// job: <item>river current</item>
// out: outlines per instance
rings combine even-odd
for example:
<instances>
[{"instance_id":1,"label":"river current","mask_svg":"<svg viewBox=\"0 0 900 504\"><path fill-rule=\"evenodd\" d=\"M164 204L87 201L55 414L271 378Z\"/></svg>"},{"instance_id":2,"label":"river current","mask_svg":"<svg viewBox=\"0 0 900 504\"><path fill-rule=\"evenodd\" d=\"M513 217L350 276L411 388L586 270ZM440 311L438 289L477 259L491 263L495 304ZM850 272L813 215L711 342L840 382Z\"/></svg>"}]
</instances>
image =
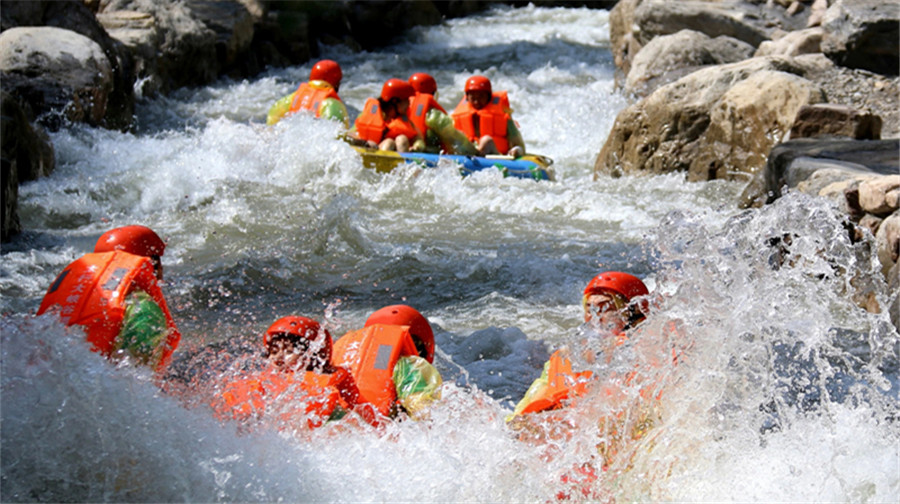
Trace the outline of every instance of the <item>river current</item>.
<instances>
[{"instance_id":1,"label":"river current","mask_svg":"<svg viewBox=\"0 0 900 504\"><path fill-rule=\"evenodd\" d=\"M357 53L338 47L322 47L322 56L339 61L345 73L340 92L353 117L386 79L426 70L439 82L438 100L449 110L458 102L466 77L483 73L508 94L529 151L553 157L556 182L509 179L489 170L462 178L453 164L425 170L410 165L384 175L365 168L354 151L337 138L338 125L299 116L265 127L266 109L308 76L309 64L140 101L133 134L71 125L51 135L59 165L53 175L20 187L21 235L3 246L0 281L2 315L2 501L548 502L565 493L574 501L805 501L896 502L900 496L900 425L898 421L898 335L886 313L868 313L857 300L869 295L886 307L889 296L870 238L858 244L850 240L841 213L826 202L791 193L762 209L738 210L739 183L686 183L682 174L635 178L593 178L592 164L626 99L614 89L606 10L525 7L505 8L416 30L381 51ZM382 432L327 427L310 433L242 432L215 420L203 402L161 392L145 370L111 364L90 353L80 334L34 312L55 275L110 227L144 223L167 239L164 292L184 337L175 358L183 370L197 364L189 359L210 344L240 340L250 343L275 319L292 313L320 319L336 337L361 326L370 312L386 304L407 303L419 309L435 326L439 366L445 381L443 399L426 421L396 423ZM621 349L604 349L610 359L575 363L627 393L614 406L601 391L565 415L574 428L564 439L527 444L503 420L558 346L594 346L581 324L581 289L602 270L625 270L645 279L652 292L649 318ZM627 437L590 484L572 485L573 467L598 460L597 441L613 437L596 419L617 418L630 428L638 397L619 377L631 370L655 384L654 420L643 436Z\"/></svg>"}]
</instances>

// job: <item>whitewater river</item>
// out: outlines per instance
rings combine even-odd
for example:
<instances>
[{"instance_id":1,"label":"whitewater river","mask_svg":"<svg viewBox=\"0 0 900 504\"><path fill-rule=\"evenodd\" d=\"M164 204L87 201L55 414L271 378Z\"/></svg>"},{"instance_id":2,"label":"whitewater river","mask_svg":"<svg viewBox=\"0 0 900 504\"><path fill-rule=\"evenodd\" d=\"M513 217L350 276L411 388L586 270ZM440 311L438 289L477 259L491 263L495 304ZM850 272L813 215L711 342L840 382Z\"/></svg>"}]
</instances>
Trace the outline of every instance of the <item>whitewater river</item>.
<instances>
[{"instance_id":1,"label":"whitewater river","mask_svg":"<svg viewBox=\"0 0 900 504\"><path fill-rule=\"evenodd\" d=\"M337 139L337 125L298 116L266 128L267 106L305 80L311 66L273 70L250 81L228 81L139 102L135 134L72 126L51 135L59 165L51 176L20 187L20 214L25 233L3 247L0 282L2 309L2 501L553 502L561 492L576 500L631 501L690 500L896 502L900 493L900 425L898 421L898 335L885 313L870 314L849 300L868 291L886 307L889 294L867 243L851 244L838 211L822 201L792 194L765 208L743 211L734 205L742 186L729 182L686 183L681 175L593 180L592 164L626 99L614 89L606 10L529 8L504 9L411 32L406 39L381 51L361 54L324 46L321 55L339 61L345 70L341 93L354 118L366 97L377 94L384 80L426 70L436 76L441 104L453 108L469 75L483 73L508 94L529 150L555 159L556 182L503 179L497 171L461 178L453 165L425 170L409 166L384 175L365 168L353 150ZM360 327L371 311L401 301L417 307L434 325L445 392L428 421L398 423L381 432L324 428L310 434L265 430L242 434L212 418L202 393L217 376L196 357L210 343L244 341L248 349L274 319L293 313L321 319L335 336ZM90 250L103 230L136 222L151 227L167 240L164 290L184 338L175 358L181 373L196 380L164 394L143 370L113 366L88 351L81 335L35 313L47 286L67 263ZM570 432L545 443L525 443L503 420L559 345L585 346L580 293L589 278L606 269L629 271L645 279L653 292L650 316L640 332L595 364L575 360L607 383L566 415ZM653 420L642 437L625 436L592 483L572 489L573 468L589 461L599 468L598 442L614 437L600 419L616 419L628 430L649 407ZM648 407L623 375L644 376L658 393ZM225 367L236 355L219 352L216 362ZM617 385L627 399L608 400Z\"/></svg>"}]
</instances>

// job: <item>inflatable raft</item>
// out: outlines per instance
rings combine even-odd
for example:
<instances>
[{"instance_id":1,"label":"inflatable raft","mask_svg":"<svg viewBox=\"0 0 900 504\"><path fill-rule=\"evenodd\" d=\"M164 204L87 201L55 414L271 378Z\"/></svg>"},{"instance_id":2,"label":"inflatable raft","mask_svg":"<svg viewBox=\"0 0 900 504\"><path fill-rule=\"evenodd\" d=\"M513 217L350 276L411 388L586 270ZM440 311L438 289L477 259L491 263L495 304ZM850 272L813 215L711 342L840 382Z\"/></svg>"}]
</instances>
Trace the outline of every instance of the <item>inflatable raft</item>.
<instances>
[{"instance_id":1,"label":"inflatable raft","mask_svg":"<svg viewBox=\"0 0 900 504\"><path fill-rule=\"evenodd\" d=\"M415 163L424 167L437 167L440 162L453 162L460 166L460 172L463 176L486 169L499 169L505 177L512 177L539 180L554 181L554 175L551 166L553 162L549 157L533 154L527 154L518 158L514 158L507 156L490 156L484 157L419 153L415 152L401 153L390 151L383 151L363 147L353 146L363 158L364 166L386 174L402 163Z\"/></svg>"}]
</instances>

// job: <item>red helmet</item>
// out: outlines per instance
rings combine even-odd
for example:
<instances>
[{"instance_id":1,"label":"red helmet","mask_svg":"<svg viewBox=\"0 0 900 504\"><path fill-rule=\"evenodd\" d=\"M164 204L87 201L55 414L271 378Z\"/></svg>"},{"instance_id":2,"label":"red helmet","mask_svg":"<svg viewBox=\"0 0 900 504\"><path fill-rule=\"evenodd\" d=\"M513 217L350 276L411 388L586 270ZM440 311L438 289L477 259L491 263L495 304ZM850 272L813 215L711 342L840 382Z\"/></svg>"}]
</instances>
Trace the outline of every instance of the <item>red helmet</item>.
<instances>
[{"instance_id":1,"label":"red helmet","mask_svg":"<svg viewBox=\"0 0 900 504\"><path fill-rule=\"evenodd\" d=\"M286 316L273 323L266 331L263 336L263 343L266 348L274 337L280 335L288 335L307 339L311 342L318 340L323 333L325 338L324 343L318 353L321 361L326 363L330 361L332 350L332 339L330 334L327 329L323 330L318 322L309 318L297 316Z\"/></svg>"},{"instance_id":2,"label":"red helmet","mask_svg":"<svg viewBox=\"0 0 900 504\"><path fill-rule=\"evenodd\" d=\"M319 60L313 67L310 72L309 80L321 80L329 83L336 89L338 89L342 79L342 71L340 66L337 62L330 60Z\"/></svg>"},{"instance_id":3,"label":"red helmet","mask_svg":"<svg viewBox=\"0 0 900 504\"><path fill-rule=\"evenodd\" d=\"M122 251L136 255L148 257L164 255L165 243L154 231L147 227L139 225L133 225L116 228L108 231L99 238L95 246L94 253L117 251Z\"/></svg>"},{"instance_id":4,"label":"red helmet","mask_svg":"<svg viewBox=\"0 0 900 504\"><path fill-rule=\"evenodd\" d=\"M426 73L416 73L409 77L409 82L416 92L434 95L437 91L437 85L435 79L430 75Z\"/></svg>"},{"instance_id":5,"label":"red helmet","mask_svg":"<svg viewBox=\"0 0 900 504\"><path fill-rule=\"evenodd\" d=\"M391 305L382 308L374 312L367 320L364 327L368 327L375 324L396 325L409 326L409 333L424 344L426 355L422 356L429 362L433 362L435 345L433 330L425 317L415 309L406 305Z\"/></svg>"},{"instance_id":6,"label":"red helmet","mask_svg":"<svg viewBox=\"0 0 900 504\"><path fill-rule=\"evenodd\" d=\"M384 83L381 93L381 99L386 102L394 99L407 100L415 94L415 90L408 82L397 78L392 78Z\"/></svg>"},{"instance_id":7,"label":"red helmet","mask_svg":"<svg viewBox=\"0 0 900 504\"><path fill-rule=\"evenodd\" d=\"M473 91L485 91L489 94L493 93L492 92L491 83L488 78L480 75L470 77L467 81L466 80L464 91L466 93Z\"/></svg>"},{"instance_id":8,"label":"red helmet","mask_svg":"<svg viewBox=\"0 0 900 504\"><path fill-rule=\"evenodd\" d=\"M610 291L622 295L629 301L634 297L646 295L650 293L644 283L638 278L628 273L616 272L604 272L594 277L588 284L584 290L584 295L587 296L601 293L605 291Z\"/></svg>"}]
</instances>

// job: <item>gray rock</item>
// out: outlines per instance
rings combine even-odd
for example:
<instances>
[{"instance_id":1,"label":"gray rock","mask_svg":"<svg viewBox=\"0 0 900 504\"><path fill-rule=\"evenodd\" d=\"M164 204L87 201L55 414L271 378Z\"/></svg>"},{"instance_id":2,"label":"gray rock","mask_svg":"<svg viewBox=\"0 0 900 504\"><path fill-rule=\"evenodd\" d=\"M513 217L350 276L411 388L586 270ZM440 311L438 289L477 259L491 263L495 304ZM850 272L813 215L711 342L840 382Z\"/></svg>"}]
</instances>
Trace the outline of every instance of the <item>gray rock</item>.
<instances>
[{"instance_id":1,"label":"gray rock","mask_svg":"<svg viewBox=\"0 0 900 504\"><path fill-rule=\"evenodd\" d=\"M142 64L148 75L141 76L153 79L152 89L157 89L164 94L181 87L197 86L212 82L219 74L219 64L216 50L217 34L196 17L187 3L170 0L110 0L102 9L100 14L109 14L116 11L128 11L149 14L155 21L153 25L142 29L146 31L155 31L155 34L147 33L135 37L158 41L155 60L144 60Z\"/></svg>"},{"instance_id":2,"label":"gray rock","mask_svg":"<svg viewBox=\"0 0 900 504\"><path fill-rule=\"evenodd\" d=\"M900 139L882 140L854 140L838 138L819 138L817 139L794 139L775 146L769 154L764 174L766 203L770 203L781 196L782 187L796 187L800 182L809 178L811 174L820 169L842 167L850 174L891 175L896 174L900 165ZM804 158L803 162L795 165L793 161Z\"/></svg>"},{"instance_id":3,"label":"gray rock","mask_svg":"<svg viewBox=\"0 0 900 504\"><path fill-rule=\"evenodd\" d=\"M140 83L140 88L136 88L135 92L141 97L155 94L159 90L160 82L157 73L157 61L160 42L160 37L155 18L150 14L134 11L121 11L99 12L96 16L98 20L107 31L111 37L122 43L133 55L135 76Z\"/></svg>"},{"instance_id":4,"label":"gray rock","mask_svg":"<svg viewBox=\"0 0 900 504\"><path fill-rule=\"evenodd\" d=\"M900 12L897 1L863 0L850 1L838 0L831 5L825 14L822 25L825 34L822 43L822 51L839 65L847 67L867 70L885 75L897 76L900 71Z\"/></svg>"},{"instance_id":5,"label":"gray rock","mask_svg":"<svg viewBox=\"0 0 900 504\"><path fill-rule=\"evenodd\" d=\"M42 112L62 112L68 120L100 126L104 118L109 95L113 88L113 77L110 63L100 45L85 36L69 30L52 27L15 27L0 33L0 70L5 75L4 86L12 82L15 88L31 87L30 93L41 94Z\"/></svg>"},{"instance_id":6,"label":"gray rock","mask_svg":"<svg viewBox=\"0 0 900 504\"><path fill-rule=\"evenodd\" d=\"M70 30L86 37L100 45L109 63L112 74L112 89L107 97L106 112L101 126L118 129L128 129L132 125L134 105L133 87L134 83L134 72L130 51L117 41L111 38L95 18L93 14L83 2L76 0L42 1L28 0L22 1L4 0L0 11L3 31L16 27L48 26ZM48 111L41 100L43 94L38 90L33 89L31 83L27 79L4 79L4 89L17 95L25 101L29 102L35 113L41 115ZM55 128L58 124L47 123L48 127Z\"/></svg>"},{"instance_id":7,"label":"gray rock","mask_svg":"<svg viewBox=\"0 0 900 504\"><path fill-rule=\"evenodd\" d=\"M659 0L644 0L634 11L635 24L639 27L638 41L643 45L658 36L674 33L686 29L702 32L711 37L724 35L741 40L755 47L765 40L770 38L769 31L760 23L756 23L754 18L747 15L747 10L759 11L758 6L734 1L710 2L693 0L674 2Z\"/></svg>"},{"instance_id":8,"label":"gray rock","mask_svg":"<svg viewBox=\"0 0 900 504\"><path fill-rule=\"evenodd\" d=\"M662 88L620 112L595 164L595 172L615 176L645 172L652 173L687 171L689 180L700 181L715 179L743 180L764 168L766 154L788 131L800 107L823 100L821 92L810 82L795 74L803 71L788 58L767 57L752 59L732 64L706 67Z\"/></svg>"},{"instance_id":9,"label":"gray rock","mask_svg":"<svg viewBox=\"0 0 900 504\"><path fill-rule=\"evenodd\" d=\"M644 96L658 88L704 66L737 62L752 57L754 50L753 46L728 36L710 37L700 32L689 30L683 30L673 34L656 37L643 47L634 58L625 83L625 91L631 93Z\"/></svg>"}]
</instances>

